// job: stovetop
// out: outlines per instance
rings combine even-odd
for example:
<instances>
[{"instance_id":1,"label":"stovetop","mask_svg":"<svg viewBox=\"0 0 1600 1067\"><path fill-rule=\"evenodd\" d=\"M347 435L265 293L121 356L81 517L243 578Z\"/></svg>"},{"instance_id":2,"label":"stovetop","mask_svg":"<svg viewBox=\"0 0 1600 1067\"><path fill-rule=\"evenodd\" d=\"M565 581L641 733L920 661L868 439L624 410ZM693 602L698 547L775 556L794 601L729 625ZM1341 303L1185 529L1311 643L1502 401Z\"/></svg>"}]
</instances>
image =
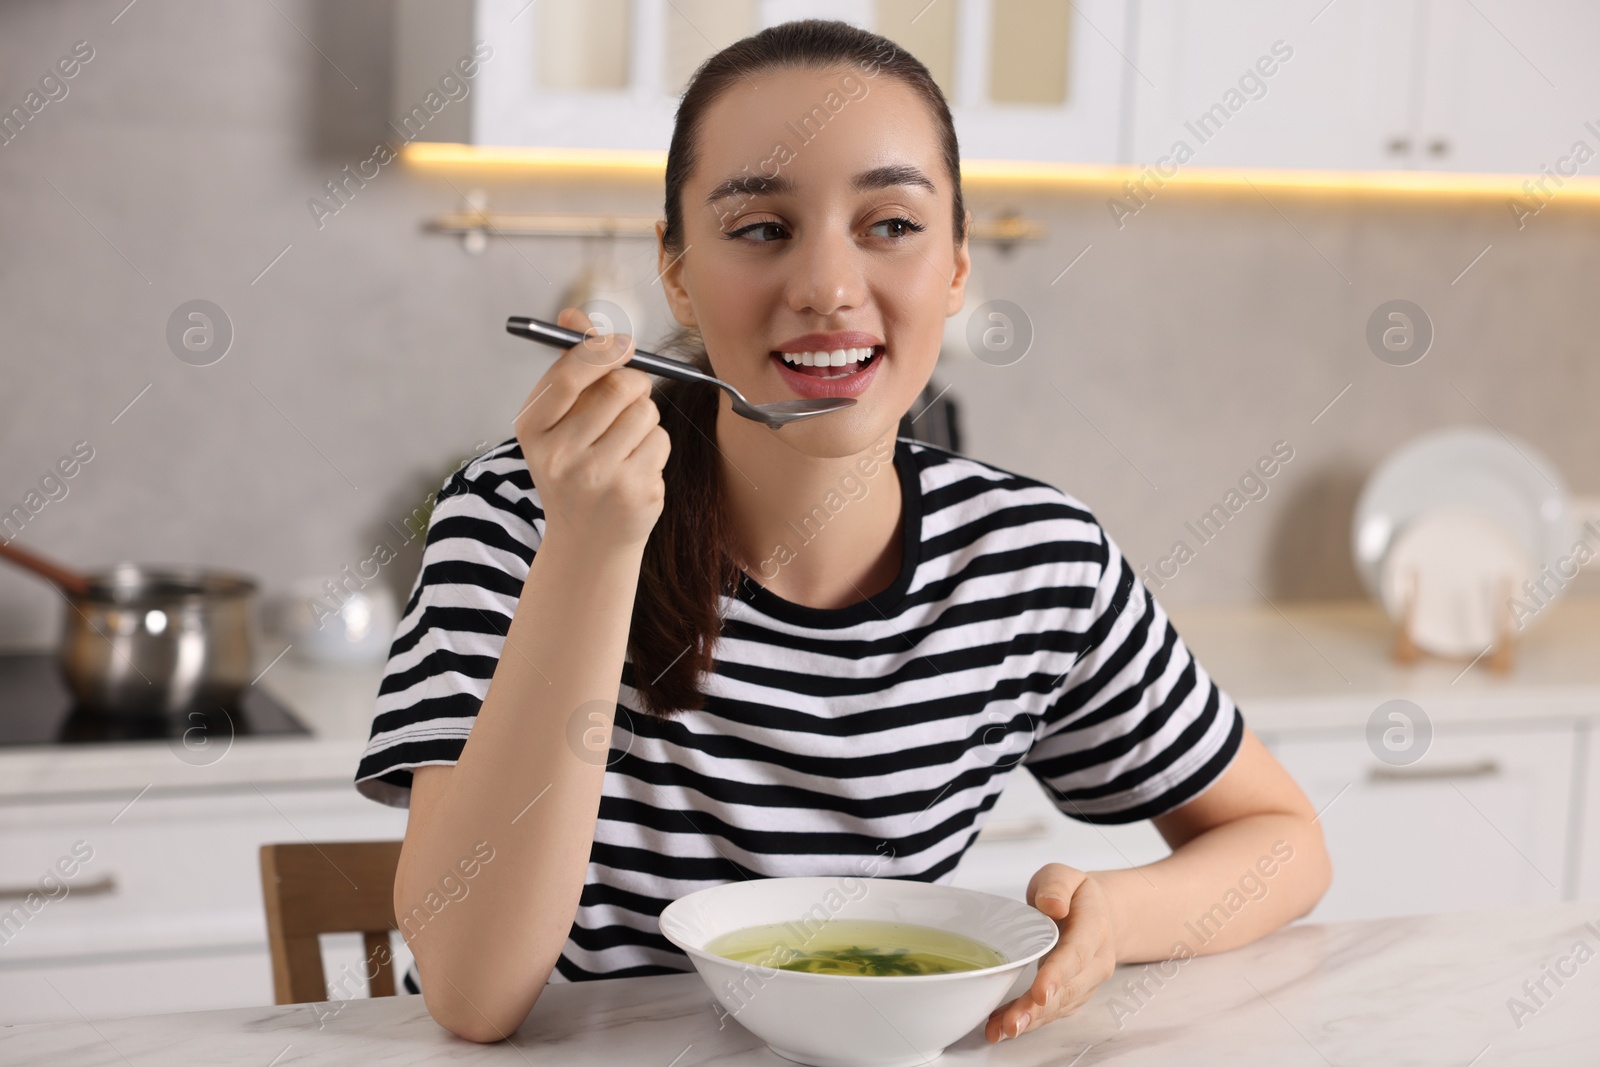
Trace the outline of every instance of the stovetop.
<instances>
[{"instance_id":1,"label":"stovetop","mask_svg":"<svg viewBox=\"0 0 1600 1067\"><path fill-rule=\"evenodd\" d=\"M0 653L0 746L108 743L138 741L162 741L183 746L184 753L201 760L207 748L214 753L238 736L308 736L312 732L266 691L253 685L246 688L233 711L196 712L174 717L110 717L77 705L60 673L55 653Z\"/></svg>"}]
</instances>

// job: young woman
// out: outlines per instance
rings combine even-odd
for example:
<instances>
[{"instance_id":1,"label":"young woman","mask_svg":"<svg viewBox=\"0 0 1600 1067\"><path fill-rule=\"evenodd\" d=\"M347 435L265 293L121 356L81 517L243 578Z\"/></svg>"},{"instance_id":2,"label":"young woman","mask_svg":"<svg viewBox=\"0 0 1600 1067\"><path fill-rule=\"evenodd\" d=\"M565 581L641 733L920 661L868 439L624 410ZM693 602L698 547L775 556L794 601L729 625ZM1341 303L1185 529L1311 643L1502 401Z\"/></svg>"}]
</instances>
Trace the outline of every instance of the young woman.
<instances>
[{"instance_id":1,"label":"young woman","mask_svg":"<svg viewBox=\"0 0 1600 1067\"><path fill-rule=\"evenodd\" d=\"M735 416L719 391L662 381L625 366L632 339L595 337L561 354L533 387L508 439L451 476L434 510L417 581L396 634L357 784L368 797L411 809L393 898L417 965L407 979L440 1024L477 1042L501 1039L523 1023L545 983L692 970L657 928L660 909L685 892L746 877L850 874L948 882L1017 763L1041 780L1066 816L1098 824L1151 819L1174 851L1144 868L1087 872L1063 855L1033 875L1026 900L1059 922L1062 934L1027 993L993 1012L985 1031L991 1042L1040 1026L1081 1006L1117 962L1164 960L1242 945L1311 910L1331 873L1312 807L1179 639L1164 613L1083 502L1044 483L895 435L901 418L928 380L969 270L957 141L945 100L923 65L886 39L839 22L808 20L773 27L725 48L700 67L681 101L667 162L665 221L658 225L660 280L681 331L670 345L758 402L821 394L853 395L854 407L772 430ZM1221 907L1227 925L1201 946L1186 926ZM1273 890L1236 909L1240 885L1259 885L1270 864ZM568 307L561 324L588 332L586 316Z\"/></svg>"}]
</instances>

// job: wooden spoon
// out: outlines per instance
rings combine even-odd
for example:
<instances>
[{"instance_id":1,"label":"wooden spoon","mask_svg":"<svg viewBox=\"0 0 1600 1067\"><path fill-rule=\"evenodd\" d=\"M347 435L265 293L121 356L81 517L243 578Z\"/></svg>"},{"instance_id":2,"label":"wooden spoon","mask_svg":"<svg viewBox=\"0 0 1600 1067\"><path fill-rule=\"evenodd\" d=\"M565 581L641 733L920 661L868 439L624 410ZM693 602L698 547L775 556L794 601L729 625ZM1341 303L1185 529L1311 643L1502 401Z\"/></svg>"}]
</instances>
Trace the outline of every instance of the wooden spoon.
<instances>
[{"instance_id":1,"label":"wooden spoon","mask_svg":"<svg viewBox=\"0 0 1600 1067\"><path fill-rule=\"evenodd\" d=\"M64 567L8 543L0 542L0 556L48 580L69 595L80 597L88 596L90 581L87 575Z\"/></svg>"}]
</instances>

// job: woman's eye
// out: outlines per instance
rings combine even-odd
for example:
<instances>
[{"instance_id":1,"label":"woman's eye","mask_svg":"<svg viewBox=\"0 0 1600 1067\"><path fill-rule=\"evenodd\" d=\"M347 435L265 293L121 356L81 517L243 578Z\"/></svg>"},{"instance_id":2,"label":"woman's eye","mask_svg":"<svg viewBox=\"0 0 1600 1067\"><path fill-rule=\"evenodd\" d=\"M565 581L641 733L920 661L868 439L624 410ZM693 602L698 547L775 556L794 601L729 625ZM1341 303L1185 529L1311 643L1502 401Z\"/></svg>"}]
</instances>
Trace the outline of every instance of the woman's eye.
<instances>
[{"instance_id":1,"label":"woman's eye","mask_svg":"<svg viewBox=\"0 0 1600 1067\"><path fill-rule=\"evenodd\" d=\"M770 221L761 221L740 228L725 235L729 239L734 240L739 239L747 233L754 231L782 230L781 224ZM769 243L765 238L753 243Z\"/></svg>"},{"instance_id":2,"label":"woman's eye","mask_svg":"<svg viewBox=\"0 0 1600 1067\"><path fill-rule=\"evenodd\" d=\"M785 232L783 225L772 221L760 221L739 228L726 234L726 239L737 240L751 233L759 233L763 235L751 243L769 243L776 238L772 236L772 231ZM904 217L894 217L874 223L869 229L887 226L893 231L887 235L893 240L903 240L912 234L922 232L926 227Z\"/></svg>"},{"instance_id":3,"label":"woman's eye","mask_svg":"<svg viewBox=\"0 0 1600 1067\"><path fill-rule=\"evenodd\" d=\"M926 228L907 218L901 217L894 217L874 223L872 228L883 226L898 226L901 231L889 235L896 239L901 239L915 233L921 232Z\"/></svg>"}]
</instances>

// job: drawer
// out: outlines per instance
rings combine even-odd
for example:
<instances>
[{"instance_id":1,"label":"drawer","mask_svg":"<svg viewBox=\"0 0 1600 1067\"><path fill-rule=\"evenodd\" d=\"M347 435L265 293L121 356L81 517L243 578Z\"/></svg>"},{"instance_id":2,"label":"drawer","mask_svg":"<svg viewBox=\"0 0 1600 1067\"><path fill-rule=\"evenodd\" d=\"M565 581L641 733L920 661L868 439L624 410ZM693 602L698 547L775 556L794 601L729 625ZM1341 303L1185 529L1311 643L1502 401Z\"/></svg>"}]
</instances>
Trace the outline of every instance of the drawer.
<instances>
[{"instance_id":1,"label":"drawer","mask_svg":"<svg viewBox=\"0 0 1600 1067\"><path fill-rule=\"evenodd\" d=\"M35 1022L70 1021L269 1005L274 1002L270 957L265 942L200 950L138 953L70 959L14 961L0 951L0 1026ZM365 958L359 934L324 935L321 948L330 1001L365 997ZM391 932L397 987L413 959L399 932ZM338 1012L338 1005L323 1005L317 1010L324 1014Z\"/></svg>"},{"instance_id":2,"label":"drawer","mask_svg":"<svg viewBox=\"0 0 1600 1067\"><path fill-rule=\"evenodd\" d=\"M258 850L264 842L398 839L404 836L406 812L363 799L349 783L330 783L325 786L176 794L147 794L109 799L0 806L0 888L12 893L0 902L0 953L5 961L176 950L191 947L266 944ZM65 860L73 860L75 846L82 860L53 899L35 899L33 911L15 892L37 886Z\"/></svg>"},{"instance_id":3,"label":"drawer","mask_svg":"<svg viewBox=\"0 0 1600 1067\"><path fill-rule=\"evenodd\" d=\"M1427 755L1408 767L1391 767L1375 758L1361 734L1274 737L1272 750L1318 808L1333 867L1333 883L1309 919L1323 921L1473 910L1548 903L1565 899L1573 862L1570 815L1573 793L1574 726L1437 728Z\"/></svg>"},{"instance_id":4,"label":"drawer","mask_svg":"<svg viewBox=\"0 0 1600 1067\"><path fill-rule=\"evenodd\" d=\"M1087 871L1124 868L1152 863L1169 855L1171 850L1150 821L1118 825L1094 825L1073 818L1060 811L1031 772L1022 766L1011 771L1006 785L976 842L968 849L949 884L1025 900L1028 881L1045 863L1056 862Z\"/></svg>"},{"instance_id":5,"label":"drawer","mask_svg":"<svg viewBox=\"0 0 1600 1067\"><path fill-rule=\"evenodd\" d=\"M171 953L65 962L38 960L19 965L0 953L0 1025L77 1020L268 1005L274 1002L269 955L264 941L260 946L235 946L200 954Z\"/></svg>"}]
</instances>

